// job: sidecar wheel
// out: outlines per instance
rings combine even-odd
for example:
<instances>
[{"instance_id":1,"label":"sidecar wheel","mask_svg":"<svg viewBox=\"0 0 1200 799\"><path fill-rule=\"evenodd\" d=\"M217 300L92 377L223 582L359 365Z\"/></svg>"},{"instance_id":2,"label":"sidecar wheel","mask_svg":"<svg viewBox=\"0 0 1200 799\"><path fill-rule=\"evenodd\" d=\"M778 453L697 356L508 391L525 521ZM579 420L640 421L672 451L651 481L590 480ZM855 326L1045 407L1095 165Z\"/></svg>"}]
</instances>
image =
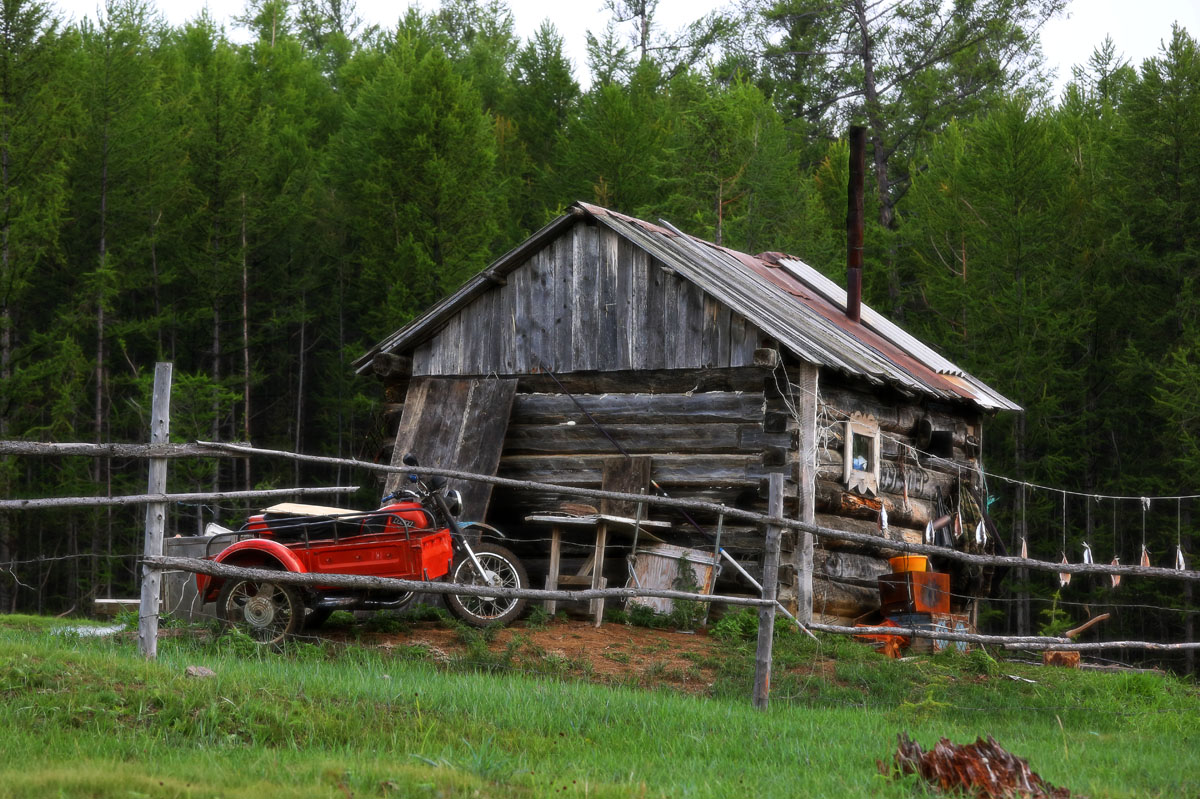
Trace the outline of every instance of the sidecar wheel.
<instances>
[{"instance_id":1,"label":"sidecar wheel","mask_svg":"<svg viewBox=\"0 0 1200 799\"><path fill-rule=\"evenodd\" d=\"M272 582L247 579L231 579L226 581L217 598L217 615L224 623L243 632L257 642L266 645L279 645L287 637L300 631L305 619L305 609L299 594L290 586Z\"/></svg>"},{"instance_id":2,"label":"sidecar wheel","mask_svg":"<svg viewBox=\"0 0 1200 799\"><path fill-rule=\"evenodd\" d=\"M499 587L521 589L528 587L529 581L523 565L507 548L490 544L480 544L474 548L476 556L486 573L485 578L478 575L469 556L462 554L455 563L448 578L450 582L468 585L495 585ZM483 627L493 624L507 624L519 617L526 607L526 599L496 596L492 597L448 594L445 598L448 609L456 617L470 626Z\"/></svg>"}]
</instances>

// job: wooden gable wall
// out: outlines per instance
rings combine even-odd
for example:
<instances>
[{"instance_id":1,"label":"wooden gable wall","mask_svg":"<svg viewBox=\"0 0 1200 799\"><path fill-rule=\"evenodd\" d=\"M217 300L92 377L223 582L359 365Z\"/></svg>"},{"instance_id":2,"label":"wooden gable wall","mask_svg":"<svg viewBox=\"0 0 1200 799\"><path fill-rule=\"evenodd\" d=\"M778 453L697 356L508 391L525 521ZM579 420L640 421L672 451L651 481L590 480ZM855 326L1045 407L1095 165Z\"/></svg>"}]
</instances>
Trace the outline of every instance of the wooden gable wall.
<instances>
[{"instance_id":1,"label":"wooden gable wall","mask_svg":"<svg viewBox=\"0 0 1200 799\"><path fill-rule=\"evenodd\" d=\"M451 375L524 374L541 371L538 359L556 372L650 370L751 366L762 335L758 328L665 267L642 250L605 227L580 221L507 276L506 284L495 286L456 314L438 333L414 351L413 375Z\"/></svg>"}]
</instances>

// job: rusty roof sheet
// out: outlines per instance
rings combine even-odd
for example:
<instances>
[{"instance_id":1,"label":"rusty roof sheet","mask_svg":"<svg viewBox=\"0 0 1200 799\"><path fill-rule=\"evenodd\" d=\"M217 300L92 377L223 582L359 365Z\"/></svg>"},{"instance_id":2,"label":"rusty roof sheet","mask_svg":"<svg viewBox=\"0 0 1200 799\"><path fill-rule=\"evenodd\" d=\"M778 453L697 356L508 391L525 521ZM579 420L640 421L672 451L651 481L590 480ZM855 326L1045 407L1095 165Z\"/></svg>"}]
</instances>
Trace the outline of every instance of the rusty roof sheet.
<instances>
[{"instance_id":1,"label":"rusty roof sheet","mask_svg":"<svg viewBox=\"0 0 1200 799\"><path fill-rule=\"evenodd\" d=\"M515 269L527 255L585 214L632 242L766 332L801 359L876 383L892 385L900 390L952 401L964 401L988 410L1021 410L1020 406L979 381L864 304L859 324L845 317L845 290L804 262L783 253L746 254L686 235L666 222L655 224L583 202L574 204L568 214L554 221L415 321L383 341L355 363L364 372L375 352L407 349L435 332L455 310L487 289L497 277Z\"/></svg>"}]
</instances>

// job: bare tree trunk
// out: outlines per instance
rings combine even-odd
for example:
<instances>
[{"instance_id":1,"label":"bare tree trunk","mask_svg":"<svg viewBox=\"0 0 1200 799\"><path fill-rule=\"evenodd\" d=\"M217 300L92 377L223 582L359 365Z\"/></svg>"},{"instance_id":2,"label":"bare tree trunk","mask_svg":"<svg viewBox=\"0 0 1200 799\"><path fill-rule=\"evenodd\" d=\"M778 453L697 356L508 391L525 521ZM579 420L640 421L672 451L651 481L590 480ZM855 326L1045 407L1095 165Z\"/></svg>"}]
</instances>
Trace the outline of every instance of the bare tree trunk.
<instances>
[{"instance_id":1,"label":"bare tree trunk","mask_svg":"<svg viewBox=\"0 0 1200 799\"><path fill-rule=\"evenodd\" d=\"M251 415L251 365L249 335L249 305L246 218L246 197L244 191L241 196L242 205L241 228L242 303L243 403L243 441L251 443L250 421ZM249 490L251 485L250 458L245 458L243 464L244 489Z\"/></svg>"},{"instance_id":2,"label":"bare tree trunk","mask_svg":"<svg viewBox=\"0 0 1200 799\"><path fill-rule=\"evenodd\" d=\"M302 435L304 412L305 373L306 363L306 294L302 293L299 338L299 354L295 419L294 451L298 453L302 452ZM294 465L294 485L300 486L300 464L298 460Z\"/></svg>"},{"instance_id":3,"label":"bare tree trunk","mask_svg":"<svg viewBox=\"0 0 1200 799\"><path fill-rule=\"evenodd\" d=\"M101 138L98 259L99 271L99 280L97 284L96 329L95 412L94 422L95 443L100 444L104 442L106 414L105 402L106 374L106 324L105 307L107 296L107 199L109 144L108 120L106 116L102 129ZM106 458L99 458L95 460L96 482L104 484L107 497L112 495L111 461ZM100 555L99 537L93 530L92 537L92 554L90 570L90 583L94 590L98 583ZM105 554L111 554L113 529L112 508L106 508L104 515L105 539ZM105 594L111 596L111 577L105 577ZM106 69L105 74L106 86L108 74Z\"/></svg>"},{"instance_id":4,"label":"bare tree trunk","mask_svg":"<svg viewBox=\"0 0 1200 799\"><path fill-rule=\"evenodd\" d=\"M2 149L0 147L0 184L3 188L5 225L0 233L0 275L7 281L10 271L10 227L8 223L11 201L8 190L10 181L8 134L6 130ZM8 385L12 375L12 318L9 295L6 290L0 298L0 384ZM0 563L9 561L11 556L12 525L8 512L0 512ZM0 610L9 606L16 593L15 585L10 594L8 587L10 581L6 578L0 578ZM7 403L0 403L0 439L9 439L10 425ZM12 496L11 484L5 464L6 458L0 461L0 495Z\"/></svg>"},{"instance_id":5,"label":"bare tree trunk","mask_svg":"<svg viewBox=\"0 0 1200 799\"><path fill-rule=\"evenodd\" d=\"M1028 541L1026 513L1026 494L1024 486L1025 442L1025 418L1023 413L1019 413L1016 420L1014 439L1015 472L1020 492L1020 504L1017 525L1019 541ZM1017 578L1020 584L1017 597L1017 635L1031 635L1030 600L1027 584L1029 570L1023 567L1017 570Z\"/></svg>"}]
</instances>

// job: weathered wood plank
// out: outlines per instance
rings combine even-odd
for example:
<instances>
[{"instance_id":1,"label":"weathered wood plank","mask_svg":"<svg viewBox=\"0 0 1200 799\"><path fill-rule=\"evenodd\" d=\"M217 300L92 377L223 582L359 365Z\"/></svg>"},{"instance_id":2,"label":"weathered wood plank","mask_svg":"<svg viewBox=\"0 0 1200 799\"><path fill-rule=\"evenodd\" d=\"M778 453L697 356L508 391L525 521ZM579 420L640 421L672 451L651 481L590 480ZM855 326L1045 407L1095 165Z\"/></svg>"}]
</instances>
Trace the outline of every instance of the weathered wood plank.
<instances>
[{"instance_id":1,"label":"weathered wood plank","mask_svg":"<svg viewBox=\"0 0 1200 799\"><path fill-rule=\"evenodd\" d=\"M397 435L392 462L392 466L402 466L403 456L411 452L423 465L489 475L496 473L516 385L516 380L481 379L418 378L413 381ZM462 493L465 519L484 519L492 490L491 484L478 481L450 480L449 485ZM394 473L388 478L387 491L394 491L404 476Z\"/></svg>"},{"instance_id":2,"label":"weathered wood plank","mask_svg":"<svg viewBox=\"0 0 1200 799\"><path fill-rule=\"evenodd\" d=\"M644 255L638 259L639 267L646 273L646 293L643 305L639 308L641 336L639 343L642 352L641 369L669 369L673 367L666 357L668 332L671 328L672 323L665 315L666 289L668 276L659 263Z\"/></svg>"},{"instance_id":3,"label":"weathered wood plank","mask_svg":"<svg viewBox=\"0 0 1200 799\"><path fill-rule=\"evenodd\" d=\"M508 275L508 288L512 296L510 322L513 333L513 372L518 373L531 371L534 365L531 353L533 346L531 334L534 325L531 309L531 291L534 268L532 262L528 261Z\"/></svg>"},{"instance_id":4,"label":"weathered wood plank","mask_svg":"<svg viewBox=\"0 0 1200 799\"><path fill-rule=\"evenodd\" d=\"M706 365L704 358L704 336L705 320L703 291L692 282L680 279L681 287L678 297L678 320L681 335L676 368L702 368Z\"/></svg>"},{"instance_id":5,"label":"weathered wood plank","mask_svg":"<svg viewBox=\"0 0 1200 799\"><path fill-rule=\"evenodd\" d=\"M551 365L555 358L554 343L554 327L555 311L553 299L553 266L552 249L548 247L534 255L530 262L529 309L529 322L530 364L532 368L540 371L543 362Z\"/></svg>"},{"instance_id":6,"label":"weathered wood plank","mask_svg":"<svg viewBox=\"0 0 1200 799\"><path fill-rule=\"evenodd\" d=\"M624 251L621 246L623 240L613 232L606 229L602 241L606 259L609 261L609 268L615 279L615 291L614 295L615 307L614 319L616 327L618 347L618 356L611 369L621 370L633 368L633 359L631 339L635 316L633 267L630 261L621 257Z\"/></svg>"},{"instance_id":7,"label":"weathered wood plank","mask_svg":"<svg viewBox=\"0 0 1200 799\"><path fill-rule=\"evenodd\" d=\"M600 360L600 352L607 344L600 320L599 308L601 283L600 274L599 229L595 225L580 224L575 226L572 247L572 305L571 326L572 348L572 369L578 371L598 369Z\"/></svg>"},{"instance_id":8,"label":"weathered wood plank","mask_svg":"<svg viewBox=\"0 0 1200 799\"><path fill-rule=\"evenodd\" d=\"M569 372L574 370L572 329L575 300L573 282L575 271L573 235L567 234L556 240L550 249L551 267L553 278L553 345L554 357L552 368L560 372Z\"/></svg>"},{"instance_id":9,"label":"weathered wood plank","mask_svg":"<svg viewBox=\"0 0 1200 799\"><path fill-rule=\"evenodd\" d=\"M729 323L731 311L728 307L705 293L703 297L704 326L702 352L702 360L705 368L725 368L729 366Z\"/></svg>"},{"instance_id":10,"label":"weathered wood plank","mask_svg":"<svg viewBox=\"0 0 1200 799\"><path fill-rule=\"evenodd\" d=\"M630 291L630 310L627 319L631 369L638 370L649 368L649 362L646 348L647 328L649 316L646 312L646 306L650 296L650 274L647 268L648 258L645 252L622 238L618 245L618 252L622 265L629 270L631 286Z\"/></svg>"},{"instance_id":11,"label":"weathered wood plank","mask_svg":"<svg viewBox=\"0 0 1200 799\"><path fill-rule=\"evenodd\" d=\"M645 492L650 487L652 460L648 457L635 457L629 458L617 456L606 458L603 463L601 487L605 490L633 494ZM602 499L600 510L602 514L634 518L638 512L636 502Z\"/></svg>"}]
</instances>

